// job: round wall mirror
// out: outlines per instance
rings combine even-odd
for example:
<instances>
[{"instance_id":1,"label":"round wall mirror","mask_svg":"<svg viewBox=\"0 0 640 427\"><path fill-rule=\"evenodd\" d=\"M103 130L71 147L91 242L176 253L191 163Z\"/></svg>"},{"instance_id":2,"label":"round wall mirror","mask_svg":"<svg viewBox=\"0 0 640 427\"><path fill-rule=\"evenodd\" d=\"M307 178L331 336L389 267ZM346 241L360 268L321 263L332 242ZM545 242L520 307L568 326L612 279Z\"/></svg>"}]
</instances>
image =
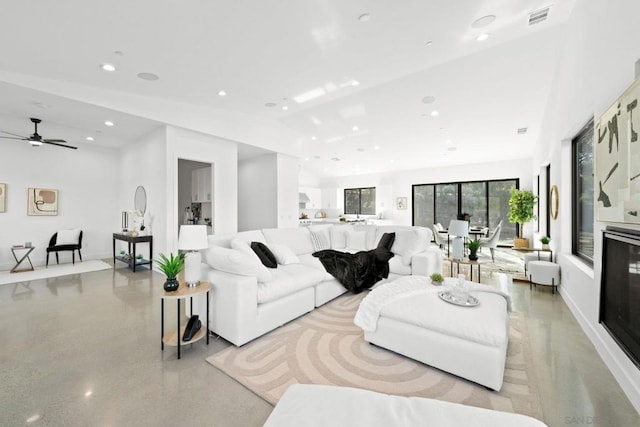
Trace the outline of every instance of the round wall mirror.
<instances>
[{"instance_id":1,"label":"round wall mirror","mask_svg":"<svg viewBox=\"0 0 640 427\"><path fill-rule=\"evenodd\" d=\"M146 192L143 186L138 186L135 192L134 201L134 206L135 210L140 211L142 215L144 215L146 210L147 200L146 196Z\"/></svg>"}]
</instances>

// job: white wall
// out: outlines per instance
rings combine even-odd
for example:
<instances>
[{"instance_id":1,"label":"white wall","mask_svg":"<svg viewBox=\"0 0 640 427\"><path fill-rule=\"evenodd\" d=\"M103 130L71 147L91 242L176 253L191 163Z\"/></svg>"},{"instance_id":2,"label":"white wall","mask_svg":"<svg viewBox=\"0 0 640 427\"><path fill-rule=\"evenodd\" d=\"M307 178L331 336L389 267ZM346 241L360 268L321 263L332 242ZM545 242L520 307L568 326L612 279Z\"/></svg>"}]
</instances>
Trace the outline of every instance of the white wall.
<instances>
[{"instance_id":1,"label":"white wall","mask_svg":"<svg viewBox=\"0 0 640 427\"><path fill-rule=\"evenodd\" d=\"M426 184L450 182L520 178L520 189L532 189L531 158L512 161L480 164L441 167L382 174L361 175L336 178L332 183L338 187L339 198L345 188L376 187L376 207L378 214L381 210L385 219L393 220L393 224L406 225L411 225L412 219L412 184ZM408 205L406 210L396 210L396 197L406 197ZM525 235L531 235L531 223L525 227Z\"/></svg>"},{"instance_id":2,"label":"white wall","mask_svg":"<svg viewBox=\"0 0 640 427\"><path fill-rule=\"evenodd\" d=\"M118 204L112 208L117 211L113 214L119 218L119 212L134 210L134 197L136 189L139 185L144 186L147 196L147 206L145 216L145 224L148 228L147 232L153 234L153 260L158 253L167 253L166 232L167 218L165 214L167 195L165 162L166 158L167 134L164 126L136 141L125 145L120 151L120 162L118 174L119 180ZM146 256L147 246L141 244L138 250ZM112 231L119 230L119 226Z\"/></svg>"},{"instance_id":3,"label":"white wall","mask_svg":"<svg viewBox=\"0 0 640 427\"><path fill-rule=\"evenodd\" d=\"M118 176L118 157L117 152L93 147L82 147L77 150L71 150L50 146L32 147L24 141L1 141L0 146L0 182L7 183L7 201L5 213L0 213L0 269L9 270L15 263L9 248L13 245L31 241L36 248L30 257L34 265L44 265L48 243L51 236L60 229L79 228L83 229L83 259L97 259L111 256L111 231L118 229L120 222L118 211L113 205L118 196L117 190ZM59 189L58 216L27 216L27 188L35 187ZM71 253L60 253L61 262L71 261ZM130 197L133 201L133 190Z\"/></svg>"},{"instance_id":4,"label":"white wall","mask_svg":"<svg viewBox=\"0 0 640 427\"><path fill-rule=\"evenodd\" d=\"M597 119L623 92L634 80L634 65L640 56L640 28L637 24L637 18L640 14L640 3L636 0L619 0L613 8L606 2L576 2L570 22L565 31L566 38L541 134L539 149L536 154L533 167L538 168L546 159L551 161L551 183L559 186L560 204L558 219L551 222L551 235L562 271L562 283L560 290L562 296L635 407L640 411L640 372L614 342L606 331L598 323L602 245L601 230L608 224L596 222L594 228L595 238L594 265L592 269L571 255L571 140L592 115Z\"/></svg>"},{"instance_id":5,"label":"white wall","mask_svg":"<svg viewBox=\"0 0 640 427\"><path fill-rule=\"evenodd\" d=\"M297 158L279 153L277 155L277 202L278 210L277 227L283 228L298 227L299 186L298 182L299 168L299 163Z\"/></svg>"},{"instance_id":6,"label":"white wall","mask_svg":"<svg viewBox=\"0 0 640 427\"><path fill-rule=\"evenodd\" d=\"M277 156L276 154L268 154L251 158L238 163L238 231L277 227L278 219Z\"/></svg>"}]
</instances>

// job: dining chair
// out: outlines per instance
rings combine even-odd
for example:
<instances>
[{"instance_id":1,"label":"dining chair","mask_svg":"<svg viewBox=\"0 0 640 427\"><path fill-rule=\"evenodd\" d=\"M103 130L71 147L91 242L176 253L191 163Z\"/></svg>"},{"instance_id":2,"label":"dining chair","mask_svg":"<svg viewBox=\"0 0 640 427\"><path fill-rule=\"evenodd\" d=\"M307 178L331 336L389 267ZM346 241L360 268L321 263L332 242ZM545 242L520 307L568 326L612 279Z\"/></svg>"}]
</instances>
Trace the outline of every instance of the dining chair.
<instances>
[{"instance_id":1,"label":"dining chair","mask_svg":"<svg viewBox=\"0 0 640 427\"><path fill-rule=\"evenodd\" d=\"M492 260L492 262L495 262L495 249L497 246L499 240L501 229L501 225L498 225L491 235L486 238L480 238L482 245L481 247L486 247L490 249Z\"/></svg>"}]
</instances>

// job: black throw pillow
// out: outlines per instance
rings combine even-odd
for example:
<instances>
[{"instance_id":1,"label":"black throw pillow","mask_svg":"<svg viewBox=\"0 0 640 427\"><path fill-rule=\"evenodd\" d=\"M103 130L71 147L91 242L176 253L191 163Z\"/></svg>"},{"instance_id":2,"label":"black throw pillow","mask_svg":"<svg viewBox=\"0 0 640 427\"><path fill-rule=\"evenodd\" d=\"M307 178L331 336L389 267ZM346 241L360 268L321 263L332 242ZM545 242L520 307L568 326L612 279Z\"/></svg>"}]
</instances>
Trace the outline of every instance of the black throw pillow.
<instances>
[{"instance_id":1,"label":"black throw pillow","mask_svg":"<svg viewBox=\"0 0 640 427\"><path fill-rule=\"evenodd\" d=\"M391 246L392 247L395 240L395 232L391 232L393 233L384 233L379 242L377 246L377 248L384 248L388 250L391 250Z\"/></svg>"},{"instance_id":2,"label":"black throw pillow","mask_svg":"<svg viewBox=\"0 0 640 427\"><path fill-rule=\"evenodd\" d=\"M267 246L260 242L251 242L251 248L256 254L259 258L263 265L269 268L277 268L277 261L274 255Z\"/></svg>"}]
</instances>

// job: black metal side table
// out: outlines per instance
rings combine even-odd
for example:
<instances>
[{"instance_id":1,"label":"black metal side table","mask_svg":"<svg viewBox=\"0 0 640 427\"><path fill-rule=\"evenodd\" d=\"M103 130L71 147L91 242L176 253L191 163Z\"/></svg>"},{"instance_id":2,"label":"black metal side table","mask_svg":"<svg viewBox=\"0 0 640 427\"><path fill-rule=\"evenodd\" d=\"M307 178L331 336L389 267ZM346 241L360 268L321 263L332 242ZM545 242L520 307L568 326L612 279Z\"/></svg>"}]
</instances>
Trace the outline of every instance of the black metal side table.
<instances>
[{"instance_id":1,"label":"black metal side table","mask_svg":"<svg viewBox=\"0 0 640 427\"><path fill-rule=\"evenodd\" d=\"M30 259L29 254L36 248L33 246L29 247L21 246L15 246L11 248L12 254L16 262L15 266L10 270L10 273L22 272L27 271L33 271L34 268ZM19 267L25 260L29 262L30 268L26 268L18 269ZM21 250L25 251L20 259L16 256L16 251L21 251Z\"/></svg>"}]
</instances>

